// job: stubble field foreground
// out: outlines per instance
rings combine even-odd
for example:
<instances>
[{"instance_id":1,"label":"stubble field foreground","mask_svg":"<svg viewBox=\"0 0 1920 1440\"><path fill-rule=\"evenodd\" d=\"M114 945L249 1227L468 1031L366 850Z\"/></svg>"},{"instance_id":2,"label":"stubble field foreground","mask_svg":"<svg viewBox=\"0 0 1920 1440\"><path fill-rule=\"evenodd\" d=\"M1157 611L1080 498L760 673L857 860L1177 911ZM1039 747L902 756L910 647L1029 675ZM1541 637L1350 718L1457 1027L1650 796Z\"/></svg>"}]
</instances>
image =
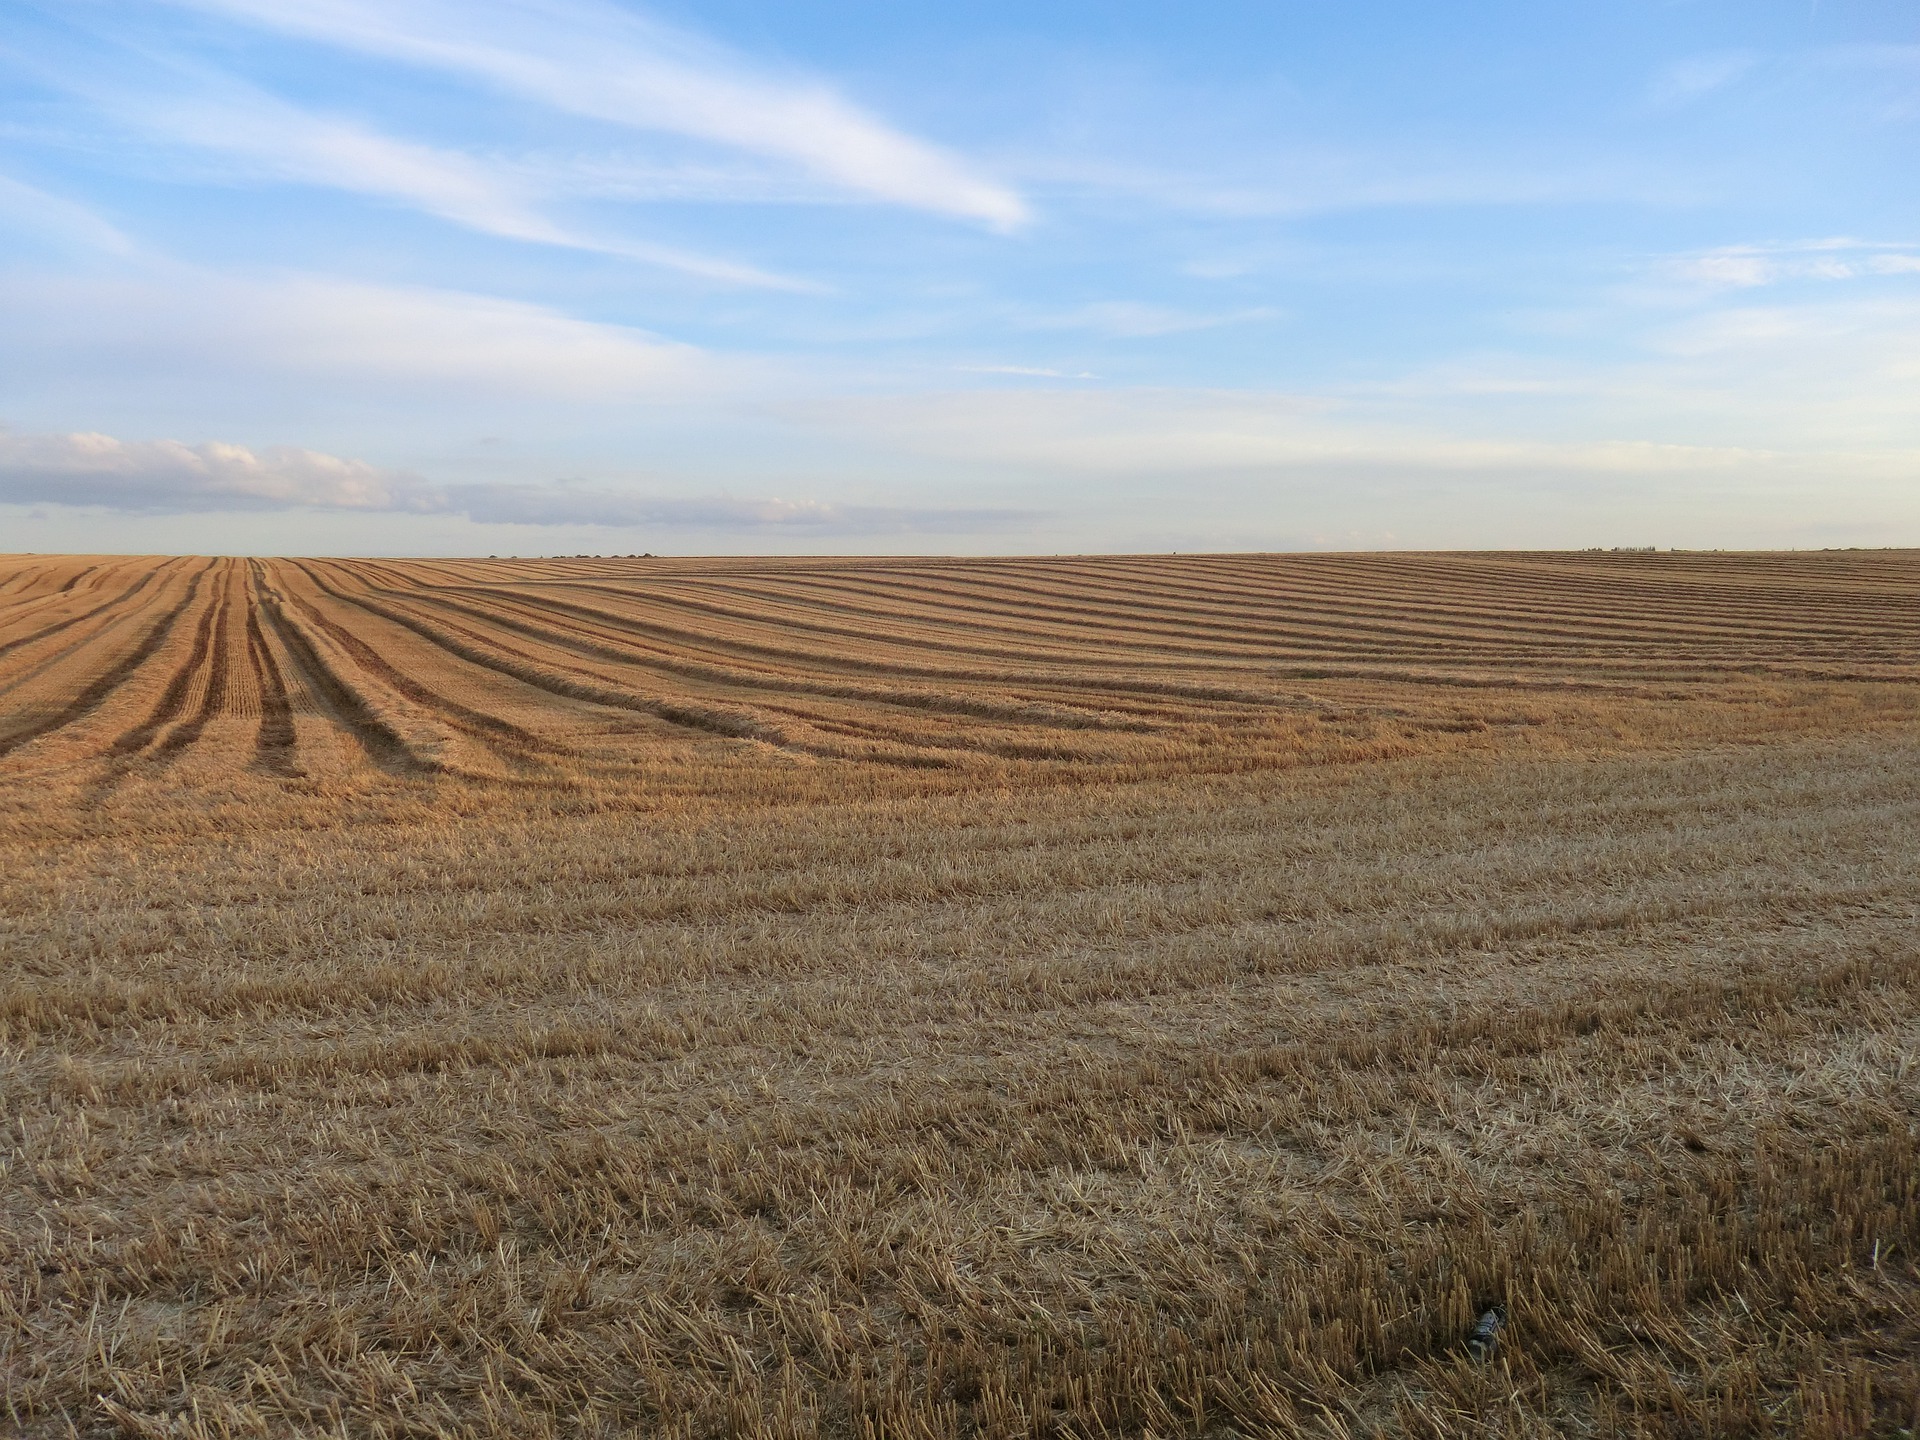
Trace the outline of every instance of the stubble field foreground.
<instances>
[{"instance_id":1,"label":"stubble field foreground","mask_svg":"<svg viewBox=\"0 0 1920 1440\"><path fill-rule=\"evenodd\" d=\"M1920 1424L1920 554L1548 554L943 560L407 562L0 558L0 1335L1 1427L26 1436L1895 1436ZM1508 1319L1486 1364L1462 1342L1491 1305Z\"/></svg>"}]
</instances>

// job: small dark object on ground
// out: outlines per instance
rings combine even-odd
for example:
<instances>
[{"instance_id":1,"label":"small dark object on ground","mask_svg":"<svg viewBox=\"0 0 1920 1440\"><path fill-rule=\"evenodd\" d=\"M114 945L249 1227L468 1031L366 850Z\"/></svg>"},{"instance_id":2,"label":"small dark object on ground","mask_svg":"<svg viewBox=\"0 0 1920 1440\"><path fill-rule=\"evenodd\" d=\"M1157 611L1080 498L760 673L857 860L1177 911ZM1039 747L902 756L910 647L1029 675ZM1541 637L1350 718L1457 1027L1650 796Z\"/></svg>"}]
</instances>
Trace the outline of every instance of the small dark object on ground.
<instances>
[{"instance_id":1,"label":"small dark object on ground","mask_svg":"<svg viewBox=\"0 0 1920 1440\"><path fill-rule=\"evenodd\" d=\"M1495 1305L1483 1312L1468 1335L1466 1348L1474 1360L1481 1363L1489 1361L1497 1348L1499 1333L1506 1321L1506 1312L1503 1306Z\"/></svg>"}]
</instances>

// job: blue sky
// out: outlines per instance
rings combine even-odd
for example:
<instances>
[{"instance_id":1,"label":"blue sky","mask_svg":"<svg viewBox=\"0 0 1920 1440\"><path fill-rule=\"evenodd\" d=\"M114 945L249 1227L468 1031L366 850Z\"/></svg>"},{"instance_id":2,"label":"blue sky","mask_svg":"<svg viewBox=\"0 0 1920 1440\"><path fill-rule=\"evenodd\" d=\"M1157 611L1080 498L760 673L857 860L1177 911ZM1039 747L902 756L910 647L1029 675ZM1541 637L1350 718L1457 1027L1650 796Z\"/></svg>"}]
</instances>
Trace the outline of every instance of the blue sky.
<instances>
[{"instance_id":1,"label":"blue sky","mask_svg":"<svg viewBox=\"0 0 1920 1440\"><path fill-rule=\"evenodd\" d=\"M0 549L369 553L1045 551L1607 545L1788 546L1920 544L1920 14L1903 3L1128 3L905 5L868 0L676 0L15 0L0 16Z\"/></svg>"}]
</instances>

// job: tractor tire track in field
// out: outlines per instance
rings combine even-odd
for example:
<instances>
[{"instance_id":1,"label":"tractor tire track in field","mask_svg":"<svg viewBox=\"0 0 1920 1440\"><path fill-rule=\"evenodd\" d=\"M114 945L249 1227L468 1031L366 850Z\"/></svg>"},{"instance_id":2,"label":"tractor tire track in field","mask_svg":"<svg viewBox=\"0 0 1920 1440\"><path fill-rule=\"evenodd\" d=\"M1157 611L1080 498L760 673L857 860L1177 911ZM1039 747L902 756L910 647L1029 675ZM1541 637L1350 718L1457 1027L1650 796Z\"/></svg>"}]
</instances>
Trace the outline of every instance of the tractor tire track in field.
<instances>
[{"instance_id":1,"label":"tractor tire track in field","mask_svg":"<svg viewBox=\"0 0 1920 1440\"><path fill-rule=\"evenodd\" d=\"M175 671L154 707L139 725L121 735L109 748L109 754L118 757L130 756L147 748L161 729L177 718L183 711L191 688L201 677L215 651L214 640L215 627L223 612L222 599L216 595L201 614L189 653ZM222 562L215 561L212 568L222 568Z\"/></svg>"},{"instance_id":2,"label":"tractor tire track in field","mask_svg":"<svg viewBox=\"0 0 1920 1440\"><path fill-rule=\"evenodd\" d=\"M260 617L264 607L260 561L249 562L246 580L246 605L245 630L248 659L260 697L261 716L255 746L255 765L266 773L285 779L303 778L305 773L297 763L297 736L292 717L292 709L281 668L263 632Z\"/></svg>"},{"instance_id":3,"label":"tractor tire track in field","mask_svg":"<svg viewBox=\"0 0 1920 1440\"><path fill-rule=\"evenodd\" d=\"M93 565L85 568L78 572L61 586L58 593L67 593L73 590L82 579L99 569L99 565Z\"/></svg>"},{"instance_id":4,"label":"tractor tire track in field","mask_svg":"<svg viewBox=\"0 0 1920 1440\"><path fill-rule=\"evenodd\" d=\"M916 635L907 650L965 655L977 662L998 656L1005 663L995 668L931 665L893 654L866 654L775 645L569 604L516 586L485 609L477 591L466 604L431 593L421 599L542 638L560 633L547 628L513 626L498 608L507 602L593 617L656 640L789 664L823 677L839 672L897 676L942 683L1032 687L1052 692L1039 713L987 700L980 708L950 692L909 692L934 696L927 701L890 695L884 703L1076 729L1138 729L1108 710L1109 697L1163 696L1266 708L1277 702L1273 692L1242 687L1162 681L1067 668L1068 660L1116 666L1122 657L1111 655L1071 657L1056 643L1052 653L1016 653L1005 647L945 642ZM793 636L872 642L885 636L886 617L866 611L850 611L874 622L865 628L814 622L769 599L758 614L744 602L727 606L656 591L645 598L661 607L782 630ZM796 685L808 693L866 699L879 695L810 680ZM598 649L590 653L668 667L676 662L655 660L654 653ZM1251 680L1279 673L1265 665L1245 670ZM1041 718L1051 703L1084 706ZM1189 662L1175 660L1160 668L1191 668ZM618 594L602 584L580 589ZM749 682L782 689L772 678ZM1058 692L1083 692L1070 700L1059 699ZM714 594L732 595L727 587L715 585ZM586 650L591 642L574 641L573 648Z\"/></svg>"},{"instance_id":5,"label":"tractor tire track in field","mask_svg":"<svg viewBox=\"0 0 1920 1440\"><path fill-rule=\"evenodd\" d=\"M859 656L833 652L789 650L686 630L649 627L699 643L786 658L821 671L849 669L942 681L1034 685L1101 696L1163 697L1272 708L1279 698L1272 691L1217 684L1129 677L1123 667L1143 658L1104 647L1075 654L1071 640L1047 637L1045 649L944 641L917 634L901 650L913 655L934 652L961 654L980 661L998 655L1007 663L998 669L928 666L893 654ZM1515 675L1485 676L1360 665L1351 655L1336 654L1304 664L1299 656L1272 657L1163 646L1140 667L1175 673L1200 672L1236 675L1249 682L1344 678L1457 688L1587 689L1618 694L1626 688L1620 682L1603 679L1534 680ZM758 615L745 603L726 606L656 592L649 600L734 620L853 641L897 640L902 613L838 606L814 606L869 620L869 625L820 623L795 614L774 595L765 596L765 611ZM645 651L632 654L511 618L504 606L529 599L517 588L497 596L493 607L428 592L420 600L535 638L624 663L655 663ZM1079 668L1091 664L1110 667L1106 673ZM811 694L833 693L818 685L808 685ZM886 635L890 617L897 635Z\"/></svg>"},{"instance_id":6,"label":"tractor tire track in field","mask_svg":"<svg viewBox=\"0 0 1920 1440\"><path fill-rule=\"evenodd\" d=\"M458 702L401 672L366 641L310 605L298 605L303 617L330 637L372 673L408 699L436 713L445 724L524 759L540 754L563 755L575 753L572 747L566 746L504 719ZM331 598L353 604L352 597L330 587L311 565L295 561L296 567L319 590Z\"/></svg>"},{"instance_id":7,"label":"tractor tire track in field","mask_svg":"<svg viewBox=\"0 0 1920 1440\"><path fill-rule=\"evenodd\" d=\"M515 594L486 609L440 597L436 603L536 640L585 654L709 683L774 694L814 696L1050 728L1149 731L1151 725L1090 709L1072 710L1036 703L1008 703L932 690L901 690L836 681L831 675L842 665L860 669L860 662L842 656L745 642L666 625L545 596ZM569 632L546 623L515 619L506 607L510 603L519 611L534 610L595 627L592 631ZM956 679L956 671L896 664L867 667L885 673L940 680ZM729 652L806 669L807 673L742 670ZM655 648L661 644L678 644L691 656L720 654L714 658L680 658ZM651 642L647 650L625 644L608 630L643 637ZM1005 681L1005 672L978 671L958 678Z\"/></svg>"},{"instance_id":8,"label":"tractor tire track in field","mask_svg":"<svg viewBox=\"0 0 1920 1440\"><path fill-rule=\"evenodd\" d=\"M254 743L239 769L290 781L342 763L302 749L334 727L348 740L345 765L403 779L440 775L477 783L571 785L571 776L696 763L682 742L699 736L744 742L697 765L809 761L927 769L1045 767L1057 774L1220 774L1311 760L1469 748L1573 719L1599 733L1656 734L1677 705L1714 704L1733 726L1818 728L1825 713L1896 717L1920 705L1920 557L1906 551L1785 555L1469 554L472 561L222 560L13 557L0 563L0 706L0 757L92 713L138 673L144 706L114 702L121 728L89 755L49 749L45 763L159 767L249 724Z\"/></svg>"},{"instance_id":9,"label":"tractor tire track in field","mask_svg":"<svg viewBox=\"0 0 1920 1440\"><path fill-rule=\"evenodd\" d=\"M791 744L785 736L748 716L640 695L608 685L604 676L576 667L553 668L553 663L517 650L479 632L446 622L439 625L380 602L327 588L326 593L409 630L460 659L507 676L554 695L649 715L680 727L725 738L750 739L781 746ZM536 628L525 627L532 638L544 638ZM481 611L482 619L502 623ZM611 658L626 659L615 651Z\"/></svg>"},{"instance_id":10,"label":"tractor tire track in field","mask_svg":"<svg viewBox=\"0 0 1920 1440\"><path fill-rule=\"evenodd\" d=\"M29 742L80 720L96 709L122 684L143 666L164 644L179 617L194 603L211 562L193 573L184 597L154 622L133 649L86 684L72 700L53 713L0 738L0 756L5 756Z\"/></svg>"},{"instance_id":11,"label":"tractor tire track in field","mask_svg":"<svg viewBox=\"0 0 1920 1440\"><path fill-rule=\"evenodd\" d=\"M222 579L206 666L204 689L194 714L160 742L155 752L158 757L172 757L198 741L209 722L226 709L229 691L232 619L235 592L239 587L238 562L229 561Z\"/></svg>"},{"instance_id":12,"label":"tractor tire track in field","mask_svg":"<svg viewBox=\"0 0 1920 1440\"><path fill-rule=\"evenodd\" d=\"M31 633L0 644L0 657L82 623L103 613L128 604L160 573L157 569L145 571L122 593L74 616L49 624Z\"/></svg>"},{"instance_id":13,"label":"tractor tire track in field","mask_svg":"<svg viewBox=\"0 0 1920 1440\"><path fill-rule=\"evenodd\" d=\"M439 773L444 769L437 761L419 754L325 658L297 620L288 615L280 590L264 582L258 590L262 614L300 673L301 681L338 727L351 736L373 764L393 774L421 776Z\"/></svg>"},{"instance_id":14,"label":"tractor tire track in field","mask_svg":"<svg viewBox=\"0 0 1920 1440\"><path fill-rule=\"evenodd\" d=\"M97 619L97 624L76 634L63 625L48 628L48 633L62 633L61 642L31 657L15 655L9 667L0 670L0 701L21 689L115 631L134 622L157 602L158 590L149 591L148 583L160 572L149 572L140 583L133 586L115 601L77 619Z\"/></svg>"}]
</instances>

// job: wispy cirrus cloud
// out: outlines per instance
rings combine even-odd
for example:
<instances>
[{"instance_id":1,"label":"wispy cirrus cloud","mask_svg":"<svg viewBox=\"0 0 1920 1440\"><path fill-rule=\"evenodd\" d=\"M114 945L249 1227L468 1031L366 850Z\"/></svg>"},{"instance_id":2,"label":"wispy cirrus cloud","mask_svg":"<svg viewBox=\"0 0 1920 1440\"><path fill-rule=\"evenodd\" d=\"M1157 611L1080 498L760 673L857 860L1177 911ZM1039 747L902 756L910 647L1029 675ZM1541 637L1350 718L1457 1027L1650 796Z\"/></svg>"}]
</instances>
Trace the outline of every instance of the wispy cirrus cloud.
<instances>
[{"instance_id":1,"label":"wispy cirrus cloud","mask_svg":"<svg viewBox=\"0 0 1920 1440\"><path fill-rule=\"evenodd\" d=\"M1661 268L1672 278L1713 289L1748 289L1801 279L1836 280L1920 273L1920 246L1834 237L1779 244L1733 245L1667 259Z\"/></svg>"},{"instance_id":2,"label":"wispy cirrus cloud","mask_svg":"<svg viewBox=\"0 0 1920 1440\"><path fill-rule=\"evenodd\" d=\"M1035 314L1018 321L1023 328L1035 330L1082 330L1122 339L1152 338L1278 318L1280 312L1271 307L1252 307L1229 312L1200 312L1164 305L1132 301L1103 301L1089 303L1066 311Z\"/></svg>"},{"instance_id":3,"label":"wispy cirrus cloud","mask_svg":"<svg viewBox=\"0 0 1920 1440\"><path fill-rule=\"evenodd\" d=\"M1095 373L1083 371L1064 371L1057 368L1049 367L1003 364L956 365L956 370L962 373L1030 378L1078 380L1095 380L1101 378Z\"/></svg>"},{"instance_id":4,"label":"wispy cirrus cloud","mask_svg":"<svg viewBox=\"0 0 1920 1440\"><path fill-rule=\"evenodd\" d=\"M0 365L23 367L28 356L84 358L96 374L133 391L181 382L219 388L242 376L252 385L327 383L396 396L453 390L472 399L518 397L608 405L713 392L754 367L628 326L583 319L543 305L447 288L377 284L308 273L231 274L155 261L112 277L39 277L36 283L0 289Z\"/></svg>"},{"instance_id":5,"label":"wispy cirrus cloud","mask_svg":"<svg viewBox=\"0 0 1920 1440\"><path fill-rule=\"evenodd\" d=\"M1565 157L1492 152L1466 159L1413 145L1389 149L1361 145L1333 146L1292 139L1252 153L1234 152L1175 168L1153 163L1141 155L1120 161L1104 156L1028 156L1018 172L1030 184L1088 203L1139 206L1222 221L1289 220L1328 214L1420 208L1499 208L1623 199L1666 201L1675 196L1643 166L1595 156L1573 167Z\"/></svg>"},{"instance_id":6,"label":"wispy cirrus cloud","mask_svg":"<svg viewBox=\"0 0 1920 1440\"><path fill-rule=\"evenodd\" d=\"M799 531L841 535L982 533L996 531L1041 517L1041 511L960 506L897 506L729 496L652 496L566 484L540 485L487 485L446 486L436 497L445 511L485 524L588 525L616 528L664 527L740 531Z\"/></svg>"},{"instance_id":7,"label":"wispy cirrus cloud","mask_svg":"<svg viewBox=\"0 0 1920 1440\"><path fill-rule=\"evenodd\" d=\"M137 66L103 69L96 65L42 63L35 70L42 80L73 94L145 143L160 143L212 157L231 179L293 183L334 189L411 208L474 231L513 240L613 255L733 286L808 292L820 287L744 263L657 244L589 232L558 222L549 212L549 192L570 177L541 173L539 168L391 136L356 118L310 110L206 67L148 56Z\"/></svg>"},{"instance_id":8,"label":"wispy cirrus cloud","mask_svg":"<svg viewBox=\"0 0 1920 1440\"><path fill-rule=\"evenodd\" d=\"M1889 70L1920 75L1920 44L1906 43L1855 43L1827 46L1818 53L1818 58L1828 65L1844 68Z\"/></svg>"},{"instance_id":9,"label":"wispy cirrus cloud","mask_svg":"<svg viewBox=\"0 0 1920 1440\"><path fill-rule=\"evenodd\" d=\"M235 87L219 102L204 97L151 104L143 115L152 129L241 160L274 178L324 186L400 203L479 232L517 240L614 255L732 286L804 291L820 287L747 264L647 242L591 234L560 224L543 211L526 176L512 167L456 151L393 138L354 120L310 112L265 94Z\"/></svg>"},{"instance_id":10,"label":"wispy cirrus cloud","mask_svg":"<svg viewBox=\"0 0 1920 1440\"><path fill-rule=\"evenodd\" d=\"M55 236L90 249L117 255L130 255L137 247L123 231L83 205L0 173L0 225L17 230Z\"/></svg>"},{"instance_id":11,"label":"wispy cirrus cloud","mask_svg":"<svg viewBox=\"0 0 1920 1440\"><path fill-rule=\"evenodd\" d=\"M1692 56L1668 65L1656 77L1648 88L1646 100L1650 107L1661 110L1676 109L1731 86L1752 71L1760 58L1749 50Z\"/></svg>"},{"instance_id":12,"label":"wispy cirrus cloud","mask_svg":"<svg viewBox=\"0 0 1920 1440\"><path fill-rule=\"evenodd\" d=\"M1262 392L1131 388L1123 390L990 390L846 399L816 408L813 423L852 427L869 437L883 436L907 451L1061 475L1210 477L1235 472L1272 475L1335 471L1344 468L1490 476L1520 473L1639 474L1734 470L1768 457L1755 447L1678 444L1645 439L1588 438L1551 440L1441 428L1323 396Z\"/></svg>"},{"instance_id":13,"label":"wispy cirrus cloud","mask_svg":"<svg viewBox=\"0 0 1920 1440\"><path fill-rule=\"evenodd\" d=\"M596 0L243 0L173 0L178 4L334 46L451 73L551 108L640 131L672 134L784 161L825 182L868 198L1013 230L1029 218L1021 195L946 149L899 131L811 77L772 74L709 42Z\"/></svg>"}]
</instances>

